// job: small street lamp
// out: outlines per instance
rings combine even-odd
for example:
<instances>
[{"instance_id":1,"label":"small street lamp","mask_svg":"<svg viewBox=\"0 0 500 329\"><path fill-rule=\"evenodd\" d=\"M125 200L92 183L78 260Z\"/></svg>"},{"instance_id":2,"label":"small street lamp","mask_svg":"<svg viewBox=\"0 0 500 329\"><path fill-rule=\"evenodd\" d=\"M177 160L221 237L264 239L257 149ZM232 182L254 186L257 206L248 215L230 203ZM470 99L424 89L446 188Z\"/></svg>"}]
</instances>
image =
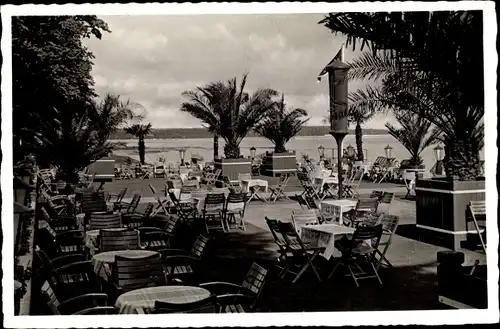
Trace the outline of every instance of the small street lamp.
<instances>
[{"instance_id":1,"label":"small street lamp","mask_svg":"<svg viewBox=\"0 0 500 329\"><path fill-rule=\"evenodd\" d=\"M180 148L182 149L179 149L179 154L181 162L181 164L179 165L184 166L184 162L186 150L184 148Z\"/></svg>"},{"instance_id":2,"label":"small street lamp","mask_svg":"<svg viewBox=\"0 0 500 329\"><path fill-rule=\"evenodd\" d=\"M324 157L324 152L325 150L323 146L321 144L318 148L319 156L321 161Z\"/></svg>"},{"instance_id":3,"label":"small street lamp","mask_svg":"<svg viewBox=\"0 0 500 329\"><path fill-rule=\"evenodd\" d=\"M355 151L354 147L350 144L349 145L346 149L347 153L347 156L350 158L354 157L355 153Z\"/></svg>"},{"instance_id":4,"label":"small street lamp","mask_svg":"<svg viewBox=\"0 0 500 329\"><path fill-rule=\"evenodd\" d=\"M250 156L252 160L255 158L256 154L256 149L253 145L250 149Z\"/></svg>"},{"instance_id":5,"label":"small street lamp","mask_svg":"<svg viewBox=\"0 0 500 329\"><path fill-rule=\"evenodd\" d=\"M393 148L389 145L388 145L384 148L387 159L388 158L392 158L392 154Z\"/></svg>"},{"instance_id":6,"label":"small street lamp","mask_svg":"<svg viewBox=\"0 0 500 329\"><path fill-rule=\"evenodd\" d=\"M436 160L436 162L434 170L434 174L437 176L443 175L443 169L444 148L440 145L438 145L433 149Z\"/></svg>"}]
</instances>

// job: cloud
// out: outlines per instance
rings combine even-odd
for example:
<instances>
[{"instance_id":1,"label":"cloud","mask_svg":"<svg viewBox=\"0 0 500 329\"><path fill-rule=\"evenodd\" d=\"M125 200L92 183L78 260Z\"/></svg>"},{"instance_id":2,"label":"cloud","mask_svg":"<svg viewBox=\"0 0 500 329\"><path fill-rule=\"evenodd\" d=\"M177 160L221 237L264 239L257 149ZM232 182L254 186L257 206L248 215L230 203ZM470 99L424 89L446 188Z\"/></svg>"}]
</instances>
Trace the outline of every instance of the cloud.
<instances>
[{"instance_id":1,"label":"cloud","mask_svg":"<svg viewBox=\"0 0 500 329\"><path fill-rule=\"evenodd\" d=\"M130 16L101 16L109 25L112 33L103 35L102 40L91 39L84 42L95 55L93 72L96 90L100 95L110 92L139 103L148 109L148 118L155 127L200 127L201 122L178 110L183 99L180 93L214 81L225 81L234 77L240 78L245 71L250 73L247 85L248 91L264 88L272 88L284 93L289 106L306 108L311 116L310 125L321 124L322 119L328 112L328 82L316 84L316 76L337 52L345 37L335 35L317 23L325 15L321 14L289 14L285 15L200 15ZM346 61L360 54L345 49ZM354 90L363 86L364 82L352 82L349 89ZM384 119L373 120L373 125L380 125ZM371 122L365 126L371 127Z\"/></svg>"}]
</instances>

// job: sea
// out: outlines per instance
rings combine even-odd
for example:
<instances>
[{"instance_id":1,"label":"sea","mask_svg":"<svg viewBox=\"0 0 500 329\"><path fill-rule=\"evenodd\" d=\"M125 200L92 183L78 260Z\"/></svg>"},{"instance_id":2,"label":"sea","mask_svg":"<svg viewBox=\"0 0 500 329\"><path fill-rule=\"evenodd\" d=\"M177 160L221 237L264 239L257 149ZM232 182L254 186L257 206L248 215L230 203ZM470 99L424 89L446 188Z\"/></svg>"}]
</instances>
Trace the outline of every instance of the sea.
<instances>
[{"instance_id":1,"label":"sea","mask_svg":"<svg viewBox=\"0 0 500 329\"><path fill-rule=\"evenodd\" d=\"M180 162L179 149L183 148L186 149L185 160L189 161L191 155L198 155L203 157L206 162L212 161L213 155L213 138L198 138L194 139L148 139L145 141L146 145L146 163L155 163L159 157L166 159L166 162L175 163ZM334 150L336 156L336 143L334 138L330 135L322 136L298 136L291 139L286 145L287 150L295 150L298 162L302 160L302 154L306 154L315 159L319 159L318 147L321 145L325 148L325 157L332 157ZM372 164L378 156L385 156L385 152L384 148L389 145L393 148L392 152L392 156L399 160L408 159L410 155L408 151L393 137L388 135L363 135L363 147L367 160ZM250 148L255 147L257 154L273 151L273 144L267 139L260 137L245 137L240 145L240 149L243 156L250 156ZM138 143L137 139L114 140L114 142L123 142L128 147L125 149L118 149L113 152L116 155L128 156L135 159L139 159L137 147ZM428 177L429 171L434 165L436 161L433 150L434 146L430 146L421 153ZM355 135L349 135L344 138L343 147L346 148L349 144L356 148L355 139ZM219 156L223 155L224 140L220 137L219 142ZM481 158L484 159L484 151L480 151Z\"/></svg>"}]
</instances>

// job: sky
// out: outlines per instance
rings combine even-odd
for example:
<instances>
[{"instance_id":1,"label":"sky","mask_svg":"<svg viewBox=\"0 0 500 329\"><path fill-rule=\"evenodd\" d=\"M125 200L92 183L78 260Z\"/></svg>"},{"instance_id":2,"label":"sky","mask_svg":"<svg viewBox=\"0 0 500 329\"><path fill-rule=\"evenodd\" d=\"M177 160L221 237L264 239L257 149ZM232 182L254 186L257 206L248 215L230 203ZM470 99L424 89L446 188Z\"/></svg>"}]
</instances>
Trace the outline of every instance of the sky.
<instances>
[{"instance_id":1,"label":"sky","mask_svg":"<svg viewBox=\"0 0 500 329\"><path fill-rule=\"evenodd\" d=\"M151 122L155 128L175 128L202 127L199 120L179 110L181 103L186 100L181 93L215 81L226 81L235 77L239 82L245 71L249 73L246 91L252 92L259 88L271 88L285 94L285 102L292 108L300 107L306 109L310 117L308 125L323 125L322 121L328 112L328 79L318 84L316 79L319 72L336 54L345 40L344 36L332 34L328 29L318 23L325 14L270 14L266 15L207 15L119 16L100 16L109 26L111 33L105 33L100 41L94 38L84 41L95 57L93 71L96 91L101 97L109 92L143 105L147 112L145 122ZM366 124L364 128L384 128L385 122L394 120L390 116L378 115ZM344 60L348 61L360 55L360 50L346 49ZM364 87L366 81L350 81L349 92Z\"/></svg>"}]
</instances>

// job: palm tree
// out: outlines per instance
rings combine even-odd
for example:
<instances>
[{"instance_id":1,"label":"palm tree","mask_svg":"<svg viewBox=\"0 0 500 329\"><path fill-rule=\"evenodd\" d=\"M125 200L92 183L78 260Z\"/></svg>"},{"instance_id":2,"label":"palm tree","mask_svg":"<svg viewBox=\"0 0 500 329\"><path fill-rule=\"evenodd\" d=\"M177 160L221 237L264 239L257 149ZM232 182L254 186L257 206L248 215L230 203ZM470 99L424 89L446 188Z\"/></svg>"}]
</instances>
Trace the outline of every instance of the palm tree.
<instances>
[{"instance_id":1,"label":"palm tree","mask_svg":"<svg viewBox=\"0 0 500 329\"><path fill-rule=\"evenodd\" d=\"M357 161L364 161L364 157L362 139L362 130L361 125L364 124L373 118L378 109L374 109L372 105L365 101L366 92L362 90L358 90L357 92L351 93L349 95L349 103L348 120L352 123L356 123L355 132L355 136L357 152Z\"/></svg>"},{"instance_id":2,"label":"palm tree","mask_svg":"<svg viewBox=\"0 0 500 329\"><path fill-rule=\"evenodd\" d=\"M244 91L248 74L244 74L238 90L237 82L236 78L230 80L226 83L218 82L209 85L212 94L207 93L206 88L198 88L198 93L202 93L205 99L192 98L189 92L190 102L181 104L181 110L190 114L205 123L208 129L218 136L222 137L225 141L224 152L226 158L231 159L240 157L240 150L239 146L244 137L271 111L274 106L274 101L271 99L279 94L274 90L270 89L257 89L251 96Z\"/></svg>"},{"instance_id":3,"label":"palm tree","mask_svg":"<svg viewBox=\"0 0 500 329\"><path fill-rule=\"evenodd\" d=\"M196 91L186 91L181 94L190 100L181 104L181 111L187 112L205 122L205 128L207 128L209 132L213 134L213 158L215 159L219 157L218 146L218 142L220 130L219 126L221 122L217 108L217 106L220 106L221 100L225 90L225 85L221 82L214 82L216 83L211 83L203 87L197 87Z\"/></svg>"},{"instance_id":4,"label":"palm tree","mask_svg":"<svg viewBox=\"0 0 500 329\"><path fill-rule=\"evenodd\" d=\"M270 140L275 146L274 153L285 153L286 151L285 145L292 137L296 136L309 119L300 119L303 117L307 116L307 111L301 108L291 109L287 109L284 100L284 94L282 94L281 101L276 103L273 109L264 120L259 123L254 130L262 136Z\"/></svg>"},{"instance_id":5,"label":"palm tree","mask_svg":"<svg viewBox=\"0 0 500 329\"><path fill-rule=\"evenodd\" d=\"M375 65L368 66L366 71L360 74L367 78L371 74L386 76L384 96L388 97L392 106L399 107L407 111L420 114L442 131L445 144L445 154L444 165L448 176L457 176L463 180L472 180L479 176L480 170L479 151L483 145L484 126L481 121L484 115L483 57L482 48L483 19L481 11L437 12L350 13L330 14L319 22L334 32L347 35L347 43L355 49L357 41L362 41L361 48L368 44L373 53L385 50L396 65L392 66L400 73L386 75L387 71Z\"/></svg>"},{"instance_id":6,"label":"palm tree","mask_svg":"<svg viewBox=\"0 0 500 329\"><path fill-rule=\"evenodd\" d=\"M441 132L437 129L427 120L420 115L404 111L399 111L395 113L397 122L402 126L398 128L388 123L385 125L388 130L389 134L399 141L409 152L411 156L409 160L411 166L420 166L424 162L420 155L424 149L440 140L440 136Z\"/></svg>"},{"instance_id":7,"label":"palm tree","mask_svg":"<svg viewBox=\"0 0 500 329\"><path fill-rule=\"evenodd\" d=\"M145 124L147 125L142 124L138 123L140 124L135 124L129 127L124 128L124 131L129 134L133 135L138 138L138 148L140 160L140 162L143 166L145 163L145 142L144 140L147 135L151 133L152 128L152 124L151 123Z\"/></svg>"}]
</instances>

